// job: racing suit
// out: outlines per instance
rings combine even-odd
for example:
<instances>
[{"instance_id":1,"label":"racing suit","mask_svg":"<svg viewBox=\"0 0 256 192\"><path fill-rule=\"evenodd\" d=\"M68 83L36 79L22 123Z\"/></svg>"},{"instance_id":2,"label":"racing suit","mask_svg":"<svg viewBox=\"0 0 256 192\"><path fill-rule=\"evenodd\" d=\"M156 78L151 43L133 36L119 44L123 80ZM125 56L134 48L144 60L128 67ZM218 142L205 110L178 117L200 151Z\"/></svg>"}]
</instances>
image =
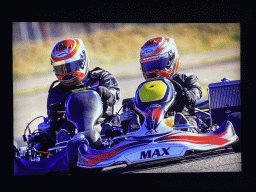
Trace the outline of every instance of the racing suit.
<instances>
[{"instance_id":1,"label":"racing suit","mask_svg":"<svg viewBox=\"0 0 256 192\"><path fill-rule=\"evenodd\" d=\"M173 113L175 112L179 112L186 116L186 117L190 124L195 125L193 126L197 127L196 117L192 115L194 115L194 106L195 102L199 100L202 96L202 89L196 75L190 73L186 74L175 73L170 79L172 79L178 83L179 84L180 84L183 89L182 91L175 83L173 83L176 91L177 91L177 96L176 94L175 102L169 109L167 113L167 114L174 115Z\"/></svg>"},{"instance_id":2,"label":"racing suit","mask_svg":"<svg viewBox=\"0 0 256 192\"><path fill-rule=\"evenodd\" d=\"M47 105L47 110L48 118L51 119L51 127L56 131L63 129L65 129L69 132L71 136L74 135L75 127L72 123L66 120L63 114L50 112L59 110L61 111L65 110L65 102L67 98L67 93L74 89L76 89L89 86L97 91L101 97L103 104L103 113L105 113L109 107L113 106L120 98L120 86L118 82L113 75L101 68L97 67L92 70L88 72L88 76L83 81L76 84L72 86L65 86L60 83L56 85L54 84L58 83L58 80L53 82L48 92Z\"/></svg>"}]
</instances>

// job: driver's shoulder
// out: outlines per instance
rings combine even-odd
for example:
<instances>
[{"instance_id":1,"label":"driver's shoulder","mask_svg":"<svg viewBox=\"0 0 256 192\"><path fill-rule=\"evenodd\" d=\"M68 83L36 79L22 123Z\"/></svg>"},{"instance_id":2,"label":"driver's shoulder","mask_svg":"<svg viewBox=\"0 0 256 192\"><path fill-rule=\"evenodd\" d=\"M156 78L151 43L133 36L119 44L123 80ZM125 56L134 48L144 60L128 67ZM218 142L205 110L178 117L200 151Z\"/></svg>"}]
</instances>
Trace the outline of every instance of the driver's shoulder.
<instances>
[{"instance_id":1,"label":"driver's shoulder","mask_svg":"<svg viewBox=\"0 0 256 192\"><path fill-rule=\"evenodd\" d=\"M176 80L180 80L184 82L188 79L193 79L198 77L193 73L175 73L173 79Z\"/></svg>"}]
</instances>

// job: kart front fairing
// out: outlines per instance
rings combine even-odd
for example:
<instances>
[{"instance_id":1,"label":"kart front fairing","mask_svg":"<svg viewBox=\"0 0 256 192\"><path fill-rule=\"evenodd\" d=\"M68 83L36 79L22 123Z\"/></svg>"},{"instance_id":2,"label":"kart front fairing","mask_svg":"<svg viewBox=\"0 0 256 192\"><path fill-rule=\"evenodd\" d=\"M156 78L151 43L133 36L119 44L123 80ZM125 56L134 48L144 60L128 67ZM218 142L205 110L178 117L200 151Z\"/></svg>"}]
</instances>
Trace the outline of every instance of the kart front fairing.
<instances>
[{"instance_id":1,"label":"kart front fairing","mask_svg":"<svg viewBox=\"0 0 256 192\"><path fill-rule=\"evenodd\" d=\"M77 166L85 168L102 168L117 164L125 164L130 165L150 161L185 156L192 151L202 151L200 152L226 147L238 141L238 137L235 133L232 123L226 120L219 129L208 133L202 134L195 133L177 130L169 127L164 124L162 121L155 132L148 135L148 129L143 125L140 130L131 137L106 150L96 150L91 148L86 145L81 145L78 150L79 152Z\"/></svg>"}]
</instances>

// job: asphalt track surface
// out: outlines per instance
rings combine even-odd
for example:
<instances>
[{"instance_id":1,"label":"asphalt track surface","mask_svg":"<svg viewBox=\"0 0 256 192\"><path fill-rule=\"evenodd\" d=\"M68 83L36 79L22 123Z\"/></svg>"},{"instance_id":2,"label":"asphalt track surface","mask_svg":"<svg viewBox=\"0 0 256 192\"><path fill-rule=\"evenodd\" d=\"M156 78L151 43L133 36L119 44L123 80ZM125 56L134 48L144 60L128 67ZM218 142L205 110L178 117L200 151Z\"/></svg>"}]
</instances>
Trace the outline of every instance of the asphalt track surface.
<instances>
[{"instance_id":1,"label":"asphalt track surface","mask_svg":"<svg viewBox=\"0 0 256 192\"><path fill-rule=\"evenodd\" d=\"M213 152L209 152L203 155L198 155L183 159L171 159L160 162L157 162L153 164L144 164L135 166L131 166L120 165L107 168L104 168L103 172L108 173L168 173L191 172L242 172L241 159L241 153L234 153L232 149L229 149L225 149ZM46 110L47 92L42 92L20 97L15 97L13 101L14 119L13 138L17 141L20 146L25 144L22 140L23 132L27 124L34 118L41 115L47 116ZM240 79L240 63L239 59L234 61L230 61L208 65L203 67L187 69L179 72L182 73L195 73L198 77L201 83L204 84L208 82L219 82L221 78L228 77L233 80ZM135 92L138 86L144 79L140 76L136 77L126 78L119 78L118 80L120 84L122 94L121 99L117 105L117 110L120 108L122 99L134 97ZM36 129L38 124L43 121L40 119L34 122L31 126L31 130Z\"/></svg>"},{"instance_id":2,"label":"asphalt track surface","mask_svg":"<svg viewBox=\"0 0 256 192\"><path fill-rule=\"evenodd\" d=\"M207 152L200 154L195 154L185 158L170 159L166 159L161 161L157 161L140 164L131 166L121 165L109 167L103 169L102 173L119 173L123 174L130 173L181 173L215 172L241 172L241 153L234 153L231 147L226 149L222 149L214 151Z\"/></svg>"}]
</instances>

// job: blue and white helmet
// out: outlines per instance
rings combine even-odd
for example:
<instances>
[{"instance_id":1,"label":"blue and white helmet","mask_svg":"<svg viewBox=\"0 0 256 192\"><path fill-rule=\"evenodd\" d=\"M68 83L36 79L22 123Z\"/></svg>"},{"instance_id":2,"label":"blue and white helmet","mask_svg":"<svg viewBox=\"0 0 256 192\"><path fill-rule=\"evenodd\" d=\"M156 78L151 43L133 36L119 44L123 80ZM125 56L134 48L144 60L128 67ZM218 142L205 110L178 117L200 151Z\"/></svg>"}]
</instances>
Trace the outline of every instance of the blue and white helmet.
<instances>
[{"instance_id":1,"label":"blue and white helmet","mask_svg":"<svg viewBox=\"0 0 256 192\"><path fill-rule=\"evenodd\" d=\"M174 39L166 37L156 37L151 39L150 39L141 47L140 58L141 69L143 73L143 75L146 80L165 77L168 78L177 72L180 63L179 56L176 44L175 45Z\"/></svg>"}]
</instances>

